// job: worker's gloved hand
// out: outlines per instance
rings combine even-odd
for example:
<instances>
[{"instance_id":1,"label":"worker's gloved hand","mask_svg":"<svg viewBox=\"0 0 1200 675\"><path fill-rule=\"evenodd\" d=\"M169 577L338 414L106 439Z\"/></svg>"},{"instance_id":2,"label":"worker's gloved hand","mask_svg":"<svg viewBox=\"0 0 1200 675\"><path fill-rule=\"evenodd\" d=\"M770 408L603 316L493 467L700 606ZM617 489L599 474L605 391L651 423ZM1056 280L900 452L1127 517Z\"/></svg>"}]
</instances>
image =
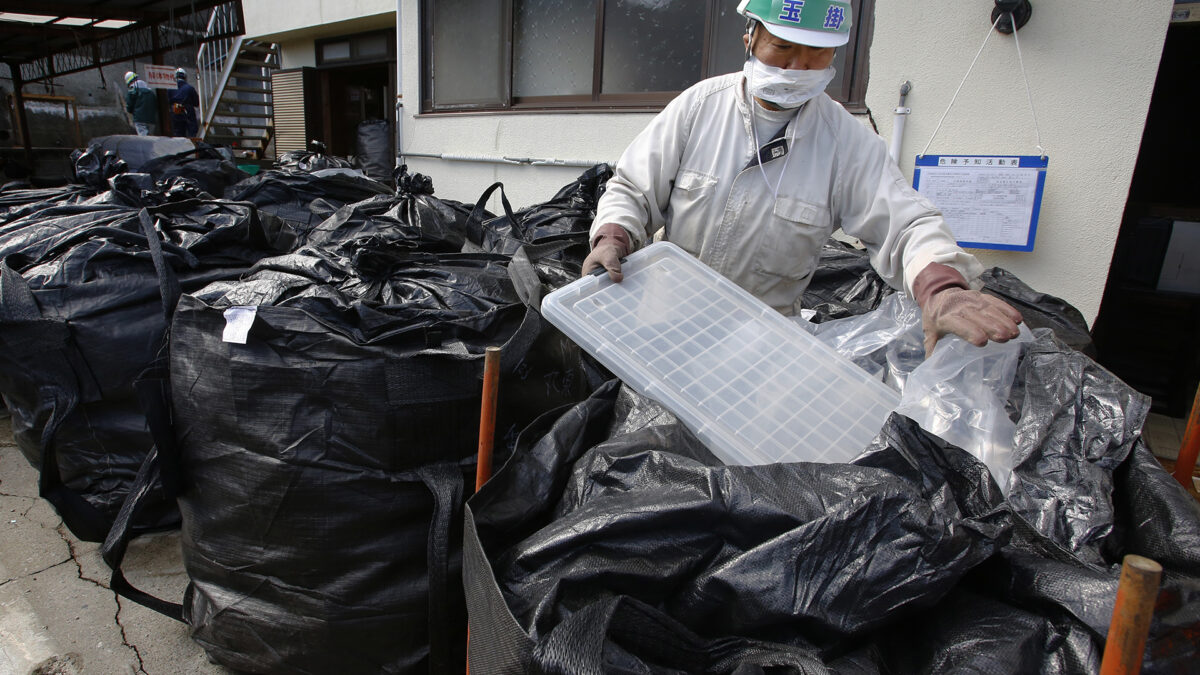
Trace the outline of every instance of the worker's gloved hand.
<instances>
[{"instance_id":1,"label":"worker's gloved hand","mask_svg":"<svg viewBox=\"0 0 1200 675\"><path fill-rule=\"evenodd\" d=\"M585 259L582 266L582 275L586 276L597 268L603 267L614 282L620 282L623 278L620 260L628 254L632 247L629 235L621 226L614 223L605 223L598 228L591 242L592 250Z\"/></svg>"},{"instance_id":2,"label":"worker's gloved hand","mask_svg":"<svg viewBox=\"0 0 1200 675\"><path fill-rule=\"evenodd\" d=\"M982 347L989 341L1003 342L1017 337L1022 317L1017 310L998 298L969 289L965 279L953 268L932 262L914 279L913 292L922 311L925 353L930 356L939 338L948 334L955 334L974 345Z\"/></svg>"}]
</instances>

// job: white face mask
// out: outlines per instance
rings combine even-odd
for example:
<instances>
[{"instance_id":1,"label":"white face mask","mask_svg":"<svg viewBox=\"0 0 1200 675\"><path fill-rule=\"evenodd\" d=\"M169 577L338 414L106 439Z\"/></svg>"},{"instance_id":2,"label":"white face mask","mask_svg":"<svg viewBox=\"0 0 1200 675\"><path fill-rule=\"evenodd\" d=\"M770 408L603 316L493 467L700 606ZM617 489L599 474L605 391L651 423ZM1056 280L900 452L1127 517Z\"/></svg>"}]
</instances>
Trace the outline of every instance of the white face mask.
<instances>
[{"instance_id":1,"label":"white face mask","mask_svg":"<svg viewBox=\"0 0 1200 675\"><path fill-rule=\"evenodd\" d=\"M748 91L753 96L784 109L796 108L824 91L836 74L836 69L831 66L823 70L798 70L784 69L767 65L751 55L745 63L743 71L746 78Z\"/></svg>"}]
</instances>

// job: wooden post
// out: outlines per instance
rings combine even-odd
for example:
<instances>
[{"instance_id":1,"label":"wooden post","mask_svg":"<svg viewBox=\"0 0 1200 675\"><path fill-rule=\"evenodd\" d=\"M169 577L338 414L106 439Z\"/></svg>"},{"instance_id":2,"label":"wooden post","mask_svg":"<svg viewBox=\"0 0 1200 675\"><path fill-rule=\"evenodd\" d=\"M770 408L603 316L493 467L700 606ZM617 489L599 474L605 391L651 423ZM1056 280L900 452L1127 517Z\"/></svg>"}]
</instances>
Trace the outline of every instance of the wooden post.
<instances>
[{"instance_id":1,"label":"wooden post","mask_svg":"<svg viewBox=\"0 0 1200 675\"><path fill-rule=\"evenodd\" d=\"M1181 447L1177 457L1173 476L1191 493L1194 489L1193 476L1197 458L1200 453L1200 388L1198 388L1189 415Z\"/></svg>"},{"instance_id":2,"label":"wooden post","mask_svg":"<svg viewBox=\"0 0 1200 675\"><path fill-rule=\"evenodd\" d=\"M497 347L488 347L485 352L483 392L478 445L476 491L491 477L492 455L495 432L495 420L498 396L499 369L501 349Z\"/></svg>"},{"instance_id":3,"label":"wooden post","mask_svg":"<svg viewBox=\"0 0 1200 675\"><path fill-rule=\"evenodd\" d=\"M1100 675L1137 675L1141 669L1146 642L1155 605L1157 599L1162 568L1157 562L1138 555L1126 555L1123 561L1115 603L1100 670Z\"/></svg>"}]
</instances>

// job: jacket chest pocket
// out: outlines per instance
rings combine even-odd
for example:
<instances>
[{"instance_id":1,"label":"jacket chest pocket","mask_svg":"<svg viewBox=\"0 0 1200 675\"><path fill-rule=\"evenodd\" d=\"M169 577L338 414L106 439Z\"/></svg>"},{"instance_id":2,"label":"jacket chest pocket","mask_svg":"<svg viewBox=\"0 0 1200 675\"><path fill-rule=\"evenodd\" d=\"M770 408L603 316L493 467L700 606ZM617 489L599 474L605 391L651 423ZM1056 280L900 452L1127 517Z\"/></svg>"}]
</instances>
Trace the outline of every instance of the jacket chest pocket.
<instances>
[{"instance_id":1,"label":"jacket chest pocket","mask_svg":"<svg viewBox=\"0 0 1200 675\"><path fill-rule=\"evenodd\" d=\"M773 210L760 225L766 229L760 238L760 243L755 259L755 271L762 274L798 281L807 277L816 266L823 243L832 233L832 218L826 206L788 197L780 197L775 200Z\"/></svg>"},{"instance_id":2,"label":"jacket chest pocket","mask_svg":"<svg viewBox=\"0 0 1200 675\"><path fill-rule=\"evenodd\" d=\"M715 176L692 170L683 170L678 173L674 182L669 204L669 215L667 222L666 238L677 243L688 250L699 251L701 233L693 226L688 228L688 224L701 223L708 221L707 215L714 196L714 192L718 181Z\"/></svg>"}]
</instances>

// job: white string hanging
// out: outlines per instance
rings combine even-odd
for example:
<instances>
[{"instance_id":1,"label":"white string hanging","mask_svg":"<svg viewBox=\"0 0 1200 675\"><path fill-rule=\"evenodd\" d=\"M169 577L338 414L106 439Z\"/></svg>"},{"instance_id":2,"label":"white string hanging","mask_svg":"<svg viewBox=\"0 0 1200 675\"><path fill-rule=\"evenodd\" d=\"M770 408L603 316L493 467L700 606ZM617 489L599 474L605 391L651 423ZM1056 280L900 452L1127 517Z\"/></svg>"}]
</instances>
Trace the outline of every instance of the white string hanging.
<instances>
[{"instance_id":1,"label":"white string hanging","mask_svg":"<svg viewBox=\"0 0 1200 675\"><path fill-rule=\"evenodd\" d=\"M930 138L919 156L924 157L959 95L965 83L972 71L1000 20L1005 14L999 13L988 31L982 44L957 88L946 110L941 117ZM1015 18L1009 13L1010 20L1013 24L1013 35L1016 43L1019 62L1033 118L1037 143L1036 148L1040 156L1044 158L1046 153L1041 144L1040 130L1037 120L1030 86L1023 62L1019 41Z\"/></svg>"}]
</instances>

